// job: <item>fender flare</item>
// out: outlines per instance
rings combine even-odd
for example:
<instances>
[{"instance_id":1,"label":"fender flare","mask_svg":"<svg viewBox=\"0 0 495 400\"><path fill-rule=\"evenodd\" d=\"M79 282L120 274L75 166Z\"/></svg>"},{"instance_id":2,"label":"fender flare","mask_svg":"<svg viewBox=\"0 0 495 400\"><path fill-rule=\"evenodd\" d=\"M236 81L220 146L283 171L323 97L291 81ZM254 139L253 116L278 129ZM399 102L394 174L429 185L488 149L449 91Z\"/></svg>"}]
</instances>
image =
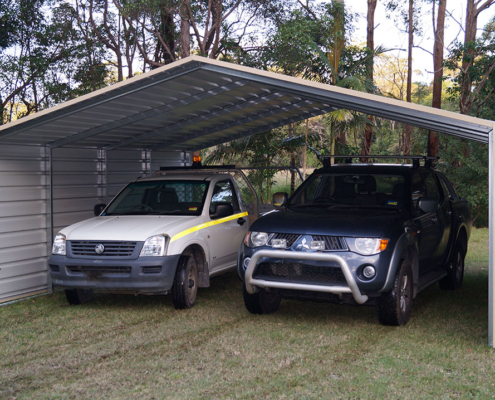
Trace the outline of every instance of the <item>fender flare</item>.
<instances>
[{"instance_id":1,"label":"fender flare","mask_svg":"<svg viewBox=\"0 0 495 400\"><path fill-rule=\"evenodd\" d=\"M378 291L381 293L387 292L392 288L395 277L403 259L410 258L413 272L413 297L415 297L418 291L417 287L419 275L419 263L417 246L412 234L406 232L400 236L396 244L390 261L386 280L384 286Z\"/></svg>"}]
</instances>

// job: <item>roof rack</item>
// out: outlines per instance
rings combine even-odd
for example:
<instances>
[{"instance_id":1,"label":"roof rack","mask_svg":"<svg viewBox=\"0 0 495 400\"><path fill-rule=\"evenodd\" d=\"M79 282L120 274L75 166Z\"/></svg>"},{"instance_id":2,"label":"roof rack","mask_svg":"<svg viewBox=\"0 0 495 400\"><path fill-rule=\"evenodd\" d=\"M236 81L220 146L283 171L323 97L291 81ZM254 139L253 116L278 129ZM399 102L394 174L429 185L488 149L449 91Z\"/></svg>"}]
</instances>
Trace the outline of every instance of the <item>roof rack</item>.
<instances>
[{"instance_id":1,"label":"roof rack","mask_svg":"<svg viewBox=\"0 0 495 400\"><path fill-rule=\"evenodd\" d=\"M160 171L164 171L185 170L209 170L222 169L224 170L237 169L235 165L212 165L206 166L200 165L194 166L180 166L164 167L160 167Z\"/></svg>"},{"instance_id":2,"label":"roof rack","mask_svg":"<svg viewBox=\"0 0 495 400\"><path fill-rule=\"evenodd\" d=\"M322 155L318 157L322 160L323 167L331 167L331 158L336 158L345 159L345 163L352 164L352 159L356 158L363 159L413 159L413 168L419 168L420 164L419 163L420 159L425 161L425 167L430 168L433 162L439 160L439 157L422 156L418 155L414 156L386 155Z\"/></svg>"}]
</instances>

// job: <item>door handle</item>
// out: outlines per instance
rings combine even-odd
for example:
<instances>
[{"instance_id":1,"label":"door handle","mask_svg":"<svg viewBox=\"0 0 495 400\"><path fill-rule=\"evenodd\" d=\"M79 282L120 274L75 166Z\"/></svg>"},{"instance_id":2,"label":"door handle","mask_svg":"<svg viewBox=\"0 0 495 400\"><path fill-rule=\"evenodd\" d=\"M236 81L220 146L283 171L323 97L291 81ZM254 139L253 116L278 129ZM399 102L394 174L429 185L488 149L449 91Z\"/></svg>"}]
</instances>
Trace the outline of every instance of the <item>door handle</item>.
<instances>
[{"instance_id":1,"label":"door handle","mask_svg":"<svg viewBox=\"0 0 495 400\"><path fill-rule=\"evenodd\" d=\"M242 226L246 221L244 218L239 218L237 221L238 224Z\"/></svg>"}]
</instances>

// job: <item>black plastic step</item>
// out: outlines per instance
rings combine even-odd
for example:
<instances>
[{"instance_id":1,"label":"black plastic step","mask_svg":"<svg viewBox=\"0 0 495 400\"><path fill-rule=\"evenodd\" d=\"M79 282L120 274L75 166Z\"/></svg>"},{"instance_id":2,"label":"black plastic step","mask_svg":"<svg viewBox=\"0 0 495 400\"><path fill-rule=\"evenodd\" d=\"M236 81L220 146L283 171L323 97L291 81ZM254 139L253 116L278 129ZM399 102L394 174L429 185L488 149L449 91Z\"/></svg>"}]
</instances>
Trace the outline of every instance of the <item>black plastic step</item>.
<instances>
[{"instance_id":1,"label":"black plastic step","mask_svg":"<svg viewBox=\"0 0 495 400\"><path fill-rule=\"evenodd\" d=\"M419 276L418 289L419 293L420 292L424 290L428 287L441 279L447 275L447 271L445 269L438 267L439 268L432 269L427 271Z\"/></svg>"}]
</instances>

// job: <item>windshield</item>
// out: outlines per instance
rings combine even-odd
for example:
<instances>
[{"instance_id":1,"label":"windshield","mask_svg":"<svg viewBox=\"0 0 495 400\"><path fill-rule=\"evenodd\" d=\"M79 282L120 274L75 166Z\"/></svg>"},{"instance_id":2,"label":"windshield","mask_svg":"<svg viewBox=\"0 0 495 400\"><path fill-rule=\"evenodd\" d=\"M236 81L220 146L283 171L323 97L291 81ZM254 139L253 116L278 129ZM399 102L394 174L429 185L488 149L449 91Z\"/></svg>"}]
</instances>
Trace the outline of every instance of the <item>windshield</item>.
<instances>
[{"instance_id":1,"label":"windshield","mask_svg":"<svg viewBox=\"0 0 495 400\"><path fill-rule=\"evenodd\" d=\"M208 186L208 183L203 181L175 180L165 181L149 181L135 182L131 183L112 201L103 215L147 215L151 214L166 215L200 215L202 211Z\"/></svg>"},{"instance_id":2,"label":"windshield","mask_svg":"<svg viewBox=\"0 0 495 400\"><path fill-rule=\"evenodd\" d=\"M399 209L402 205L404 194L404 177L400 175L374 174L341 174L318 174L312 177L302 185L290 200L289 208L310 207L330 207L334 208L343 207L375 207L392 208Z\"/></svg>"}]
</instances>

